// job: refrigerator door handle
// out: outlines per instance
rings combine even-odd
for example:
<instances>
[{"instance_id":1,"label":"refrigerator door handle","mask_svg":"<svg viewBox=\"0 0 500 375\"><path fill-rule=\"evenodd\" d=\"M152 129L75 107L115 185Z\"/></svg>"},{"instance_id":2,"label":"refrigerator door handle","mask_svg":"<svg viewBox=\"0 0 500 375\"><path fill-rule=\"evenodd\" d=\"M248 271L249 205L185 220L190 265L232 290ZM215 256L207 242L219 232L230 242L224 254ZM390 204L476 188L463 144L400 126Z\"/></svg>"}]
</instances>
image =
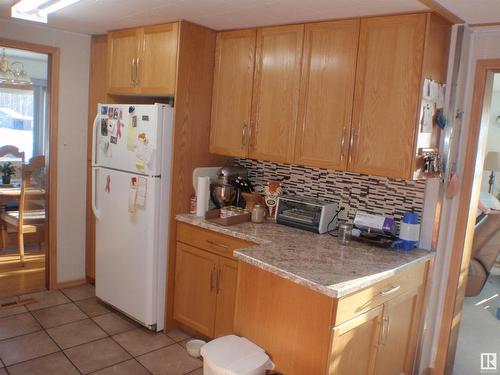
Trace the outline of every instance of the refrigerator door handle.
<instances>
[{"instance_id":1,"label":"refrigerator door handle","mask_svg":"<svg viewBox=\"0 0 500 375\"><path fill-rule=\"evenodd\" d=\"M96 167L94 167L92 171L92 193L91 204L92 210L96 218L96 219L100 219L100 212L97 207L96 201L97 199L96 188L96 184L98 180L97 175L97 174L100 170L100 168Z\"/></svg>"},{"instance_id":2,"label":"refrigerator door handle","mask_svg":"<svg viewBox=\"0 0 500 375\"><path fill-rule=\"evenodd\" d=\"M98 113L94 120L92 134L92 148L91 153L92 151L91 158L91 166L95 166L97 149L96 147L97 141L97 137L96 133L99 122L100 117Z\"/></svg>"}]
</instances>

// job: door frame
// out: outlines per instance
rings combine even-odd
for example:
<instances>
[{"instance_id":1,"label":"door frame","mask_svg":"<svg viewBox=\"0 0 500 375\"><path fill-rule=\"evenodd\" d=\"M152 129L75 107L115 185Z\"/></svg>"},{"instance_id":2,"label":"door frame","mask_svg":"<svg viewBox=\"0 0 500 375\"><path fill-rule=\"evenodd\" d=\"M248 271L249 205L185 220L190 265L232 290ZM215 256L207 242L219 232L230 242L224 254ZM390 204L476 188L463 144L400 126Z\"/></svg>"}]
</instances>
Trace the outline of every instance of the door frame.
<instances>
[{"instance_id":1,"label":"door frame","mask_svg":"<svg viewBox=\"0 0 500 375\"><path fill-rule=\"evenodd\" d=\"M438 348L434 364L433 373L438 374L444 374L451 371L455 354L458 335L452 336L458 332L462 309L467 279L467 272L470 260L475 224L475 215L478 199L478 194L472 197L474 188L477 183L481 183L482 174L476 172L478 162L483 164L483 160L477 160L479 145L487 138L483 130L489 126L485 113L489 111L489 104L485 111L485 103L491 99L491 90L487 91L492 86L492 78L490 78L493 73L500 73L500 59L485 59L476 61L471 109L465 154L474 156L465 158L461 191L459 197L458 211L456 216L450 265L448 271L448 277L438 344Z\"/></svg>"},{"instance_id":2,"label":"door frame","mask_svg":"<svg viewBox=\"0 0 500 375\"><path fill-rule=\"evenodd\" d=\"M58 285L57 280L57 184L57 167L58 111L59 76L60 56L60 50L59 48L8 39L0 38L0 45L11 48L46 54L49 56L48 63L48 76L47 88L49 92L49 119L48 123L49 135L49 143L48 190L46 197L48 210L48 224L45 229L47 241L47 248L45 265L46 283L47 289L56 289Z\"/></svg>"}]
</instances>

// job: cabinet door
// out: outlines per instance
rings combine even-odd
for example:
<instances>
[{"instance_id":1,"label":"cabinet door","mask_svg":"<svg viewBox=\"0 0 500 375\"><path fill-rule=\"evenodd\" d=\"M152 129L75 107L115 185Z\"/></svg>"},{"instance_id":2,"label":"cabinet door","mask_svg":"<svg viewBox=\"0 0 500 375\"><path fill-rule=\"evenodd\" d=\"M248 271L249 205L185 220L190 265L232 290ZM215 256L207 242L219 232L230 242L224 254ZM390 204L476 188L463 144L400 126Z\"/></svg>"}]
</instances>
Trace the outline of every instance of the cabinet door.
<instances>
[{"instance_id":1,"label":"cabinet door","mask_svg":"<svg viewBox=\"0 0 500 375\"><path fill-rule=\"evenodd\" d=\"M220 256L219 261L217 292L217 303L214 335L217 337L229 334L234 332L233 328L236 294L236 290L238 270L238 265L237 261L231 260Z\"/></svg>"},{"instance_id":2,"label":"cabinet door","mask_svg":"<svg viewBox=\"0 0 500 375\"><path fill-rule=\"evenodd\" d=\"M175 90L177 57L178 37L178 23L173 23L144 27L141 32L140 55L138 63L138 85L142 94L157 95L174 95Z\"/></svg>"},{"instance_id":3,"label":"cabinet door","mask_svg":"<svg viewBox=\"0 0 500 375\"><path fill-rule=\"evenodd\" d=\"M359 29L359 19L340 21L314 23L305 25L304 50L300 96L299 114L295 158L295 163L311 166L341 170L345 170L347 165L348 139L350 133Z\"/></svg>"},{"instance_id":4,"label":"cabinet door","mask_svg":"<svg viewBox=\"0 0 500 375\"><path fill-rule=\"evenodd\" d=\"M217 35L212 104L212 110L210 140L210 152L218 154L239 157L248 157L249 130L255 57L256 29L222 32Z\"/></svg>"},{"instance_id":5,"label":"cabinet door","mask_svg":"<svg viewBox=\"0 0 500 375\"><path fill-rule=\"evenodd\" d=\"M175 280L174 311L174 319L189 326L200 333L209 337L213 337L217 295L216 286L218 256L185 244L178 242L177 246Z\"/></svg>"},{"instance_id":6,"label":"cabinet door","mask_svg":"<svg viewBox=\"0 0 500 375\"><path fill-rule=\"evenodd\" d=\"M415 151L415 141L418 119L417 111L421 85L421 72L424 46L426 19L426 14L404 15L366 18L362 20L361 24L353 116L353 129L351 135L352 145L348 170L359 173L407 179L411 177L411 173Z\"/></svg>"},{"instance_id":7,"label":"cabinet door","mask_svg":"<svg viewBox=\"0 0 500 375\"><path fill-rule=\"evenodd\" d=\"M413 374L413 370L420 323L422 297L421 288L419 288L395 298L385 303L384 306L381 337L380 344L376 361L375 375L400 375L404 374L409 375Z\"/></svg>"},{"instance_id":8,"label":"cabinet door","mask_svg":"<svg viewBox=\"0 0 500 375\"><path fill-rule=\"evenodd\" d=\"M333 329L331 352L330 354L328 375L344 375L348 374L367 375L373 374L379 338L379 332L383 310L382 306L379 306L346 322L339 325Z\"/></svg>"},{"instance_id":9,"label":"cabinet door","mask_svg":"<svg viewBox=\"0 0 500 375\"><path fill-rule=\"evenodd\" d=\"M121 94L132 93L136 92L136 67L135 62L139 54L138 29L124 29L126 30L115 31L108 34L108 93Z\"/></svg>"},{"instance_id":10,"label":"cabinet door","mask_svg":"<svg viewBox=\"0 0 500 375\"><path fill-rule=\"evenodd\" d=\"M280 162L292 162L294 153L295 133L297 118L304 25L291 25L258 29L257 34L256 65L252 109L252 131L249 154L250 158Z\"/></svg>"}]
</instances>

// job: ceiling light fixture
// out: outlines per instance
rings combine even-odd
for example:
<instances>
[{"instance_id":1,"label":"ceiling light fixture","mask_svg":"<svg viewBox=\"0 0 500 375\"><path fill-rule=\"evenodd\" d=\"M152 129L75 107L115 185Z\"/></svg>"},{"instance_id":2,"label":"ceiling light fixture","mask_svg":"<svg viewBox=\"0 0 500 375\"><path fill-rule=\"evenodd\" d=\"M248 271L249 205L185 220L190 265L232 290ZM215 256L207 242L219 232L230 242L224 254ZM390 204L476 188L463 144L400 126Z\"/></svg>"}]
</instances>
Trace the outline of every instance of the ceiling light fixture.
<instances>
[{"instance_id":1,"label":"ceiling light fixture","mask_svg":"<svg viewBox=\"0 0 500 375\"><path fill-rule=\"evenodd\" d=\"M3 48L2 56L1 54L0 59L0 83L5 83L19 85L31 85L32 83L22 63L17 61L10 63L7 58L5 48Z\"/></svg>"},{"instance_id":2,"label":"ceiling light fixture","mask_svg":"<svg viewBox=\"0 0 500 375\"><path fill-rule=\"evenodd\" d=\"M48 15L73 4L81 0L22 0L11 6L11 17L38 22L47 23L47 17Z\"/></svg>"}]
</instances>

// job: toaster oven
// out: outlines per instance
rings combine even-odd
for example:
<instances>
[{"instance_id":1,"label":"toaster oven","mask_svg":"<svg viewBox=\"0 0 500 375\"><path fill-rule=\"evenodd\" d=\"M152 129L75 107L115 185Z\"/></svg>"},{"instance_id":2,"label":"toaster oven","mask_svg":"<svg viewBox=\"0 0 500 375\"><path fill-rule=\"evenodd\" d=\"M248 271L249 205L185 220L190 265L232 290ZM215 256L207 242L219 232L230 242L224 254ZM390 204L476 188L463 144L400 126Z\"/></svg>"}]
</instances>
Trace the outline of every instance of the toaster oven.
<instances>
[{"instance_id":1,"label":"toaster oven","mask_svg":"<svg viewBox=\"0 0 500 375\"><path fill-rule=\"evenodd\" d=\"M277 223L317 233L325 233L329 230L335 229L337 225L337 218L335 217L338 207L336 203L324 201L319 199L296 196L283 196L278 198L276 213L276 221Z\"/></svg>"}]
</instances>

